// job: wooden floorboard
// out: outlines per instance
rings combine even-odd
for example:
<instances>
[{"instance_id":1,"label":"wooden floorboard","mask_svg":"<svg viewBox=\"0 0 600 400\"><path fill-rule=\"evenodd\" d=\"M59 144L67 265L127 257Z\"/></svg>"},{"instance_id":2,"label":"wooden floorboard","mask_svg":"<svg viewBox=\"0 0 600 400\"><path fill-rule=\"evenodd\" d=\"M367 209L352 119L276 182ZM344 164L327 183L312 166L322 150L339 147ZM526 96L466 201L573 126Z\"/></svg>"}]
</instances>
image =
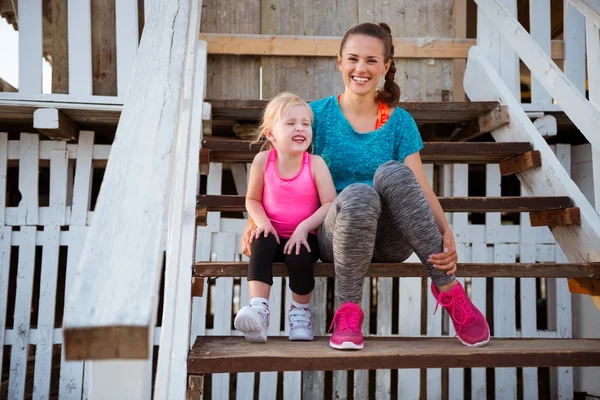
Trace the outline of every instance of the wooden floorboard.
<instances>
[{"instance_id":1,"label":"wooden floorboard","mask_svg":"<svg viewBox=\"0 0 600 400\"><path fill-rule=\"evenodd\" d=\"M449 212L525 212L567 208L572 206L570 198L565 196L537 197L538 196L522 197L438 197L444 211ZM207 211L229 211L240 212L245 211L245 200L243 196L233 195L199 195L197 203L199 207L207 207Z\"/></svg>"},{"instance_id":2,"label":"wooden floorboard","mask_svg":"<svg viewBox=\"0 0 600 400\"><path fill-rule=\"evenodd\" d=\"M424 162L443 164L456 162L473 164L490 163L498 163L504 160L518 156L531 151L531 143L467 142L425 142L424 147L420 152L421 157ZM203 139L202 148L210 150L210 162L251 162L262 145L258 144L252 145L250 141L236 139L208 138Z\"/></svg>"},{"instance_id":3,"label":"wooden floorboard","mask_svg":"<svg viewBox=\"0 0 600 400\"><path fill-rule=\"evenodd\" d=\"M462 345L456 338L365 337L365 349L358 351L341 351L328 348L329 337L317 337L313 342L291 342L285 337L270 337L266 344L250 344L242 337L226 337L205 336L197 338L188 358L188 374L234 372L299 371L408 368L510 367L587 366L600 366L600 339L493 339L484 347L472 348Z\"/></svg>"},{"instance_id":4,"label":"wooden floorboard","mask_svg":"<svg viewBox=\"0 0 600 400\"><path fill-rule=\"evenodd\" d=\"M460 277L523 277L558 278L600 278L600 263L485 263L481 264L471 263L459 263L456 275ZM372 263L367 272L367 276L372 277L428 277L427 270L421 263ZM194 265L194 275L208 277L246 277L248 272L248 262L199 262ZM314 277L335 277L333 263L325 263L319 262L314 264ZM273 263L273 277L287 276L287 271L283 263Z\"/></svg>"}]
</instances>

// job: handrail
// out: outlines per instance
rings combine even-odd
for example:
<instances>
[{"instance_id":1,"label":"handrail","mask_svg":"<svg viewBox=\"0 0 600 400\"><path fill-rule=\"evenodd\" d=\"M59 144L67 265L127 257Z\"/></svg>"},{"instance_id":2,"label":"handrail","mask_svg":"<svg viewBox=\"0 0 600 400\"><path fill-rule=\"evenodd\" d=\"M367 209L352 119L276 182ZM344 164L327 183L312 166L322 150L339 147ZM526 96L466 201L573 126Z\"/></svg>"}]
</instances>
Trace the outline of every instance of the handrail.
<instances>
[{"instance_id":1,"label":"handrail","mask_svg":"<svg viewBox=\"0 0 600 400\"><path fill-rule=\"evenodd\" d=\"M185 97L186 70L194 63L194 48L190 41L196 41L198 24L191 22L191 16L198 13L199 2L191 0L175 0L166 2L155 1L146 22L135 65L132 81L118 126L91 226L82 251L77 273L67 294L63 327L65 355L68 360L131 359L148 359L152 332L155 324L167 223L167 210L170 191L180 141L189 141L189 120L182 116L183 109L189 106Z\"/></svg>"},{"instance_id":2,"label":"handrail","mask_svg":"<svg viewBox=\"0 0 600 400\"><path fill-rule=\"evenodd\" d=\"M513 15L497 0L475 0L480 10L484 12L491 22L531 71L533 75L556 101L595 149L600 150L600 113L568 79L560 69L534 40Z\"/></svg>"}]
</instances>

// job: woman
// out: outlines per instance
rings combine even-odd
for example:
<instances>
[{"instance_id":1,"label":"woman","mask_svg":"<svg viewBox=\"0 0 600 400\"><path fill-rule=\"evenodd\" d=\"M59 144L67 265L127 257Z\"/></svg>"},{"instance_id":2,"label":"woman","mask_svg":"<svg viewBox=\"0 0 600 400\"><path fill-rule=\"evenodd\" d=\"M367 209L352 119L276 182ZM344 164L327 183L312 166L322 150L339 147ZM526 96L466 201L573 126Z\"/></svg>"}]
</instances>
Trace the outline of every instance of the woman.
<instances>
[{"instance_id":1,"label":"woman","mask_svg":"<svg viewBox=\"0 0 600 400\"><path fill-rule=\"evenodd\" d=\"M389 25L365 23L351 28L342 39L337 62L345 84L345 93L310 103L314 113L313 135L314 152L324 159L330 170L338 195L318 232L321 260L335 263L336 293L342 305L336 312L332 324L335 328L329 346L338 349L363 349L361 328L364 316L360 306L364 278L371 262L402 262L415 252L426 267L432 280L431 290L437 300L449 313L460 341L467 346L482 346L490 340L489 326L483 315L472 303L455 277L457 256L453 234L438 200L427 182L419 153L423 146L416 124L409 114L397 106L401 90L394 81L396 69L393 59L394 51ZM242 250L248 255L254 223L250 220L242 238ZM378 91L377 86L382 77L386 80L383 89Z\"/></svg>"}]
</instances>

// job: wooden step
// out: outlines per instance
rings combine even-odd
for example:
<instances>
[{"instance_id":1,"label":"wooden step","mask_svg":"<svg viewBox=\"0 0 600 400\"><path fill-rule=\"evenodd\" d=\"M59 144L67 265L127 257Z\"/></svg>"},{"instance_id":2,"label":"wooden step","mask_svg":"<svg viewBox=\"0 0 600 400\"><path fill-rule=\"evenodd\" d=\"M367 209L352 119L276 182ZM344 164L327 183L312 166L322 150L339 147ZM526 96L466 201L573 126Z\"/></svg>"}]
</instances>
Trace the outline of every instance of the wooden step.
<instances>
[{"instance_id":1,"label":"wooden step","mask_svg":"<svg viewBox=\"0 0 600 400\"><path fill-rule=\"evenodd\" d=\"M401 102L397 106L410 113L418 124L433 123L461 123L473 120L499 107L499 103L495 102ZM212 120L259 120L268 100L248 100L226 99L209 99L205 101L211 104L212 114Z\"/></svg>"},{"instance_id":2,"label":"wooden step","mask_svg":"<svg viewBox=\"0 0 600 400\"><path fill-rule=\"evenodd\" d=\"M527 277L560 278L600 278L600 263L459 263L456 275L460 277ZM427 272L422 263L410 263L371 263L366 276L371 277L428 277ZM246 277L248 272L248 262L199 262L194 265L194 277ZM318 262L314 264L314 276L319 277L335 277L333 263ZM273 263L273 277L288 276L284 263Z\"/></svg>"},{"instance_id":3,"label":"wooden step","mask_svg":"<svg viewBox=\"0 0 600 400\"><path fill-rule=\"evenodd\" d=\"M439 164L454 163L485 164L501 162L530 152L532 148L530 143L471 142L425 142L420 154L423 161L427 163L435 163ZM203 152L208 150L208 158L204 162L251 162L262 145L256 144L252 145L250 141L235 139L227 139L212 137L206 137L202 143Z\"/></svg>"},{"instance_id":4,"label":"wooden step","mask_svg":"<svg viewBox=\"0 0 600 400\"><path fill-rule=\"evenodd\" d=\"M521 197L439 197L439 200L445 212L525 212L551 210L568 208L572 206L571 198L564 196L536 197L537 196ZM197 199L197 204L200 214L204 211L228 211L241 212L245 211L245 200L244 196L234 195L199 195Z\"/></svg>"},{"instance_id":5,"label":"wooden step","mask_svg":"<svg viewBox=\"0 0 600 400\"><path fill-rule=\"evenodd\" d=\"M206 336L198 337L190 352L188 359L188 374L239 372L348 370L359 369L363 370L409 368L525 367L576 366L600 366L600 339L493 339L484 347L472 348L462 345L456 338L402 337L365 337L365 348L360 351L342 351L331 349L328 345L329 337L317 337L313 342L291 342L285 337L270 337L266 344L250 344L242 337L231 337Z\"/></svg>"}]
</instances>

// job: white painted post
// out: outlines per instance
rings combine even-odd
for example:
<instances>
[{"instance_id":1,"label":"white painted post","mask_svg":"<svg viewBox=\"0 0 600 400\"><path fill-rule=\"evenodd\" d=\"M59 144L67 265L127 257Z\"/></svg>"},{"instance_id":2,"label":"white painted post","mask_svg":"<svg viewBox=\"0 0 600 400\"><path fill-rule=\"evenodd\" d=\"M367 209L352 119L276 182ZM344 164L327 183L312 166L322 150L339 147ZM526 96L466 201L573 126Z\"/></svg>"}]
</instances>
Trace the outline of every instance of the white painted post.
<instances>
[{"instance_id":1,"label":"white painted post","mask_svg":"<svg viewBox=\"0 0 600 400\"><path fill-rule=\"evenodd\" d=\"M585 66L585 19L583 16L569 0L564 0L564 71L567 77L574 86L577 89L583 94L585 94L586 75Z\"/></svg>"},{"instance_id":2,"label":"white painted post","mask_svg":"<svg viewBox=\"0 0 600 400\"><path fill-rule=\"evenodd\" d=\"M6 198L7 178L8 156L8 134L4 132L0 132L0 226L5 225L6 219Z\"/></svg>"},{"instance_id":3,"label":"white painted post","mask_svg":"<svg viewBox=\"0 0 600 400\"><path fill-rule=\"evenodd\" d=\"M148 361L144 360L134 360L104 361L98 360L86 363L86 374L90 375L89 384L89 392L88 399L93 400L116 399L146 399L150 398L149 387L142 383L147 380L146 372Z\"/></svg>"},{"instance_id":4,"label":"white painted post","mask_svg":"<svg viewBox=\"0 0 600 400\"><path fill-rule=\"evenodd\" d=\"M538 45L549 55L551 54L551 22L550 18L551 14L550 0L530 0L530 31L531 35ZM531 103L536 104L548 104L552 103L552 99L548 93L543 87L537 78L531 76Z\"/></svg>"},{"instance_id":5,"label":"white painted post","mask_svg":"<svg viewBox=\"0 0 600 400\"><path fill-rule=\"evenodd\" d=\"M327 278L315 278L315 285L311 300L311 311L313 322L313 329L315 336L324 336L327 330L326 323ZM303 397L312 399L321 400L324 398L324 371L304 371L302 377Z\"/></svg>"},{"instance_id":6,"label":"white painted post","mask_svg":"<svg viewBox=\"0 0 600 400\"><path fill-rule=\"evenodd\" d=\"M486 399L486 368L471 368L471 399ZM471 297L475 306L486 316L486 305L487 301L486 290L486 278L473 278L471 288ZM487 245L484 243L472 243L472 262L477 263L484 263L488 262L487 251Z\"/></svg>"},{"instance_id":7,"label":"white painted post","mask_svg":"<svg viewBox=\"0 0 600 400\"><path fill-rule=\"evenodd\" d=\"M218 335L226 335L231 335L232 298L233 294L233 278L219 278L216 282L216 294L214 302L215 306L214 323L214 333ZM217 261L225 262L234 260L235 244L235 234L222 232L216 234L215 249L217 257ZM212 374L212 397L216 399L229 398L229 391L230 373Z\"/></svg>"},{"instance_id":8,"label":"white painted post","mask_svg":"<svg viewBox=\"0 0 600 400\"><path fill-rule=\"evenodd\" d=\"M421 316L421 278L400 278L399 285L399 336L420 336ZM398 369L398 399L414 399L419 398L420 392L420 369Z\"/></svg>"},{"instance_id":9,"label":"white painted post","mask_svg":"<svg viewBox=\"0 0 600 400\"><path fill-rule=\"evenodd\" d=\"M0 376L3 376L3 355L5 338L7 305L8 297L9 276L10 268L11 250L12 228L2 225L0 227Z\"/></svg>"},{"instance_id":10,"label":"white painted post","mask_svg":"<svg viewBox=\"0 0 600 400\"><path fill-rule=\"evenodd\" d=\"M343 399L347 399L348 395L348 377L349 371L342 370L340 371L333 371L333 393L332 400ZM338 310L340 308L341 304L337 296L334 296L334 310ZM338 283L336 279L334 282L336 286ZM334 293L338 289L334 288Z\"/></svg>"},{"instance_id":11,"label":"white painted post","mask_svg":"<svg viewBox=\"0 0 600 400\"><path fill-rule=\"evenodd\" d=\"M448 374L449 386L449 400L460 400L464 398L464 368L449 368ZM471 261L469 251L470 249L467 244L461 243L457 243L456 246L459 261L467 263ZM452 337L456 335L456 332L452 323L450 321L449 328L449 336ZM465 286L465 278L456 278L460 283Z\"/></svg>"},{"instance_id":12,"label":"white painted post","mask_svg":"<svg viewBox=\"0 0 600 400\"><path fill-rule=\"evenodd\" d=\"M595 25L588 17L586 21L587 65L589 93L589 102L600 112L600 27ZM594 193L595 205L596 212L600 213L600 148L596 148L592 147L593 186Z\"/></svg>"},{"instance_id":13,"label":"white painted post","mask_svg":"<svg viewBox=\"0 0 600 400\"><path fill-rule=\"evenodd\" d=\"M385 278L379 277L377 281L377 335L388 336L392 335L392 294L393 278ZM379 400L389 399L391 395L391 371L387 369L376 371L376 399Z\"/></svg>"},{"instance_id":14,"label":"white painted post","mask_svg":"<svg viewBox=\"0 0 600 400\"><path fill-rule=\"evenodd\" d=\"M79 96L85 98L92 95L92 57L91 34L91 9L90 0L68 1L68 51L69 73L69 94Z\"/></svg>"},{"instance_id":15,"label":"white painted post","mask_svg":"<svg viewBox=\"0 0 600 400\"><path fill-rule=\"evenodd\" d=\"M42 26L42 0L18 0L19 36L19 93L27 95L36 95L42 93L42 62L43 52L42 43L43 39Z\"/></svg>"},{"instance_id":16,"label":"white painted post","mask_svg":"<svg viewBox=\"0 0 600 400\"><path fill-rule=\"evenodd\" d=\"M503 38L490 19L480 8L478 8L477 21L477 45L482 48L488 58L506 84L513 95L520 100L519 60L515 52L508 42ZM516 16L517 12L517 7L516 0L498 0L506 9L511 15Z\"/></svg>"},{"instance_id":17,"label":"white painted post","mask_svg":"<svg viewBox=\"0 0 600 400\"><path fill-rule=\"evenodd\" d=\"M494 278L494 306L494 336L501 338L508 338L516 336L515 305L515 278ZM517 379L516 368L495 368L495 387L496 399L501 400L512 400L517 398ZM496 244L494 251L494 262L501 263L515 263L516 257L514 246L503 244Z\"/></svg>"},{"instance_id":18,"label":"white painted post","mask_svg":"<svg viewBox=\"0 0 600 400\"><path fill-rule=\"evenodd\" d=\"M284 374L283 383L284 399L297 400L301 400L302 382L302 372L298 371L286 371ZM288 322L289 320L289 305L292 299L292 293L289 287L289 278L286 281L286 293L285 300L286 309L285 316L286 320L284 323L285 328L284 333L285 335L289 335L290 327ZM253 392L252 388L254 383L254 374L246 374L251 376L252 380L251 385L249 381L246 385L249 389L247 394L249 400L253 400ZM245 375L237 373L238 380L237 384L239 389L241 383L240 376ZM242 285L247 285L247 278L242 278ZM238 400L243 398L238 395ZM247 299L243 305L248 303ZM245 165L239 164L243 167Z\"/></svg>"},{"instance_id":19,"label":"white painted post","mask_svg":"<svg viewBox=\"0 0 600 400\"><path fill-rule=\"evenodd\" d=\"M364 320L362 328L363 337L369 336L370 318L371 292L371 278L365 278L363 284L363 291L361 305L364 315ZM368 393L369 371L365 370L354 370L354 384L353 391L355 399L362 399L368 397Z\"/></svg>"},{"instance_id":20,"label":"white painted post","mask_svg":"<svg viewBox=\"0 0 600 400\"><path fill-rule=\"evenodd\" d=\"M73 186L73 196L71 212L71 225L82 226L86 226L88 213L90 208L92 177L92 165L94 141L94 131L80 131L79 142L77 146L76 171Z\"/></svg>"},{"instance_id":21,"label":"white painted post","mask_svg":"<svg viewBox=\"0 0 600 400\"><path fill-rule=\"evenodd\" d=\"M438 337L442 336L442 319L444 312L442 308L439 308L437 312L435 312L436 300L433 296L428 294L426 303L427 309L427 336L434 337ZM441 399L442 393L442 368L429 368L426 373L427 381L427 398L432 400ZM431 278L427 278L427 288L431 287Z\"/></svg>"},{"instance_id":22,"label":"white painted post","mask_svg":"<svg viewBox=\"0 0 600 400\"><path fill-rule=\"evenodd\" d=\"M61 143L62 150L55 150L51 152L50 189L50 199L49 204L51 217L49 221L49 225L66 226L66 213L67 191L68 153L66 150L66 142Z\"/></svg>"},{"instance_id":23,"label":"white painted post","mask_svg":"<svg viewBox=\"0 0 600 400\"><path fill-rule=\"evenodd\" d=\"M521 337L526 338L537 337L537 323L536 314L537 316L536 282L536 278L520 278L520 285L521 319ZM537 368L523 368L523 394L524 398L533 400L538 399L538 373ZM520 263L535 263L536 259L536 243L521 243L520 248Z\"/></svg>"},{"instance_id":24,"label":"white painted post","mask_svg":"<svg viewBox=\"0 0 600 400\"><path fill-rule=\"evenodd\" d=\"M268 331L268 336L280 336L281 315L281 311L283 304L281 296L282 290L282 277L274 277L270 295L269 304L272 311L270 317L270 323ZM276 391L278 374L277 372L261 372L259 379L259 400L276 400Z\"/></svg>"},{"instance_id":25,"label":"white painted post","mask_svg":"<svg viewBox=\"0 0 600 400\"><path fill-rule=\"evenodd\" d=\"M39 163L39 135L33 134L21 133L20 138L19 179L19 190L22 196L21 202L19 204L19 215L18 224L22 226L37 225L39 213L38 191Z\"/></svg>"},{"instance_id":26,"label":"white painted post","mask_svg":"<svg viewBox=\"0 0 600 400\"><path fill-rule=\"evenodd\" d=\"M116 32L117 75L117 92L119 97L124 98L126 94L132 74L136 56L139 41L138 36L138 4L137 0L117 0L115 4Z\"/></svg>"},{"instance_id":27,"label":"white painted post","mask_svg":"<svg viewBox=\"0 0 600 400\"><path fill-rule=\"evenodd\" d=\"M11 355L9 379L8 397L12 399L20 399L25 398L25 383L26 379L29 350L30 330L30 321L34 279L36 236L37 227L33 226L21 226L20 230L21 242L19 248L19 255L17 277L17 286L14 315L14 326L17 331L17 335L11 349Z\"/></svg>"}]
</instances>

